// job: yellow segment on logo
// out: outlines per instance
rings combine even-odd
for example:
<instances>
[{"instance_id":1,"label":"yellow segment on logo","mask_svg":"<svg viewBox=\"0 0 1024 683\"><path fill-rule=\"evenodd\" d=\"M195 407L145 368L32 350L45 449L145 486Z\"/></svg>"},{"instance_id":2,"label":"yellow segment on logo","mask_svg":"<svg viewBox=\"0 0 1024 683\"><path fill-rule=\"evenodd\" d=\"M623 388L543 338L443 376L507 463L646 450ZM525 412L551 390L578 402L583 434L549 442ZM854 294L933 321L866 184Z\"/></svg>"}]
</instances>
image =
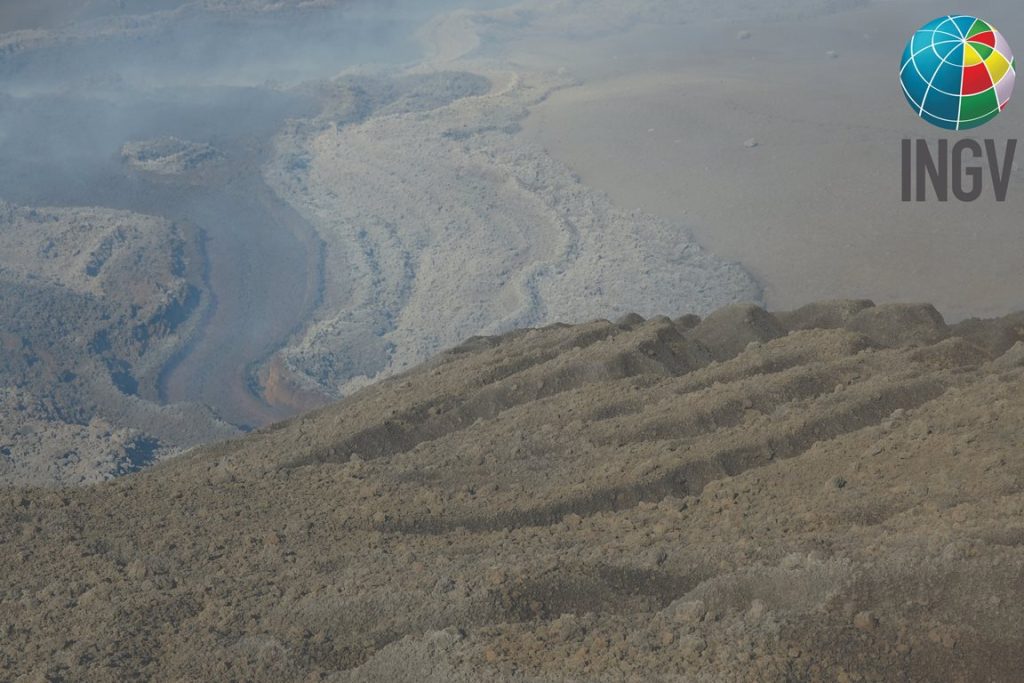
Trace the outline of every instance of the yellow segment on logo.
<instances>
[{"instance_id":1,"label":"yellow segment on logo","mask_svg":"<svg viewBox=\"0 0 1024 683\"><path fill-rule=\"evenodd\" d=\"M1010 68L1009 62L998 52L994 51L985 62L991 76L993 83L998 83Z\"/></svg>"},{"instance_id":2,"label":"yellow segment on logo","mask_svg":"<svg viewBox=\"0 0 1024 683\"><path fill-rule=\"evenodd\" d=\"M981 56L975 48L969 44L966 43L964 53L964 66L972 66L980 64L984 61Z\"/></svg>"}]
</instances>

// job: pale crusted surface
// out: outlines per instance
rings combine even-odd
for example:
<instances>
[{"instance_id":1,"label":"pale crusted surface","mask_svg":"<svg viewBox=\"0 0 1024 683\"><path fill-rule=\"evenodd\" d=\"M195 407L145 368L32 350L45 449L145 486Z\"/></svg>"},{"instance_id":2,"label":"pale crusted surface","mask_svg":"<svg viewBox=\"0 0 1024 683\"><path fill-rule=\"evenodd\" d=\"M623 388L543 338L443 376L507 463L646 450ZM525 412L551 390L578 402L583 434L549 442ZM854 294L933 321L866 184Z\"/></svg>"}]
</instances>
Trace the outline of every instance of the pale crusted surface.
<instances>
[{"instance_id":1,"label":"pale crusted surface","mask_svg":"<svg viewBox=\"0 0 1024 683\"><path fill-rule=\"evenodd\" d=\"M174 261L182 258L181 234L169 221L156 217L99 208L42 208L20 207L0 202L0 278L9 281L28 280L58 286L77 293L105 297L112 301L156 307L166 304L188 284L183 276L186 264ZM134 267L140 253L150 261L135 274L131 283L124 282L125 271Z\"/></svg>"},{"instance_id":2,"label":"pale crusted surface","mask_svg":"<svg viewBox=\"0 0 1024 683\"><path fill-rule=\"evenodd\" d=\"M521 121L553 92L576 84L563 70L552 73L523 66L514 54L500 62L487 61L488 51L525 39L572 39L621 31L636 24L665 25L743 17L763 19L794 18L858 6L858 1L796 0L764 8L738 2L541 2L530 0L494 10L458 10L439 15L418 32L427 52L423 62L397 78L385 77L367 89L401 89L410 75L433 78L435 89L453 94L451 101L404 109L381 107L340 92L323 115L284 132L276 141L278 157L266 172L268 182L316 228L325 244L325 288L323 304L304 334L280 354L297 384L338 397L408 367L471 334L496 334L521 326L617 317L629 311L650 314L704 313L733 301L763 302L761 289L747 271L702 249L685 226L619 206L579 181L569 168L517 135ZM439 85L445 79L458 83L483 76L491 83L488 92L468 92Z\"/></svg>"},{"instance_id":3,"label":"pale crusted surface","mask_svg":"<svg viewBox=\"0 0 1024 683\"><path fill-rule=\"evenodd\" d=\"M904 306L880 310L858 331L813 328L767 335L774 321L747 309L724 310L704 326L662 318L554 327L474 340L409 373L383 382L325 410L101 486L57 494L23 491L0 496L1 571L7 579L0 593L0 665L10 673L98 681L130 679L404 681L901 681L1015 681L1019 670L1022 556L1024 384L1014 320L976 322L960 336L936 341L915 322L928 318L928 307ZM854 305L840 301L784 318L840 320ZM720 363L729 319L739 337L764 336ZM873 343L865 333L901 341L892 349ZM970 340L1003 339L986 352ZM916 332L896 334L907 320Z\"/></svg>"},{"instance_id":4,"label":"pale crusted surface","mask_svg":"<svg viewBox=\"0 0 1024 683\"><path fill-rule=\"evenodd\" d=\"M497 9L481 10L458 10L440 15L423 28L421 35L430 50L429 58L436 63L445 63L469 55L484 45L525 38L547 37L562 41L618 33L639 24L666 26L680 26L695 22L718 22L737 19L757 23L783 19L790 20L856 8L867 4L865 0L775 0L770 3L754 3L741 0L723 0L716 2L696 0L522 0Z\"/></svg>"},{"instance_id":5,"label":"pale crusted surface","mask_svg":"<svg viewBox=\"0 0 1024 683\"><path fill-rule=\"evenodd\" d=\"M537 148L519 143L513 135L527 108L567 81L548 76L476 67L467 72L422 72L376 88L413 89L418 79L431 79L433 90L451 93L451 101L422 106L420 100L406 97L404 107L380 106L379 113L352 123L351 93L342 88L332 98L338 103L315 121L297 125L277 139L277 158L267 173L268 181L317 228L325 243L326 294L313 326L284 354L291 368L305 381L334 394L347 393L371 377L383 377L410 366L472 334L494 334L518 327L619 316L631 310L642 314L704 312L728 302L760 300L757 285L739 266L721 261L700 248L684 229L638 211L623 211L583 185L569 171Z\"/></svg>"},{"instance_id":6,"label":"pale crusted surface","mask_svg":"<svg viewBox=\"0 0 1024 683\"><path fill-rule=\"evenodd\" d=\"M0 392L0 478L9 485L13 483L24 486L72 485L97 482L128 473L173 451L159 446L152 438L139 431L113 425L102 418L94 417L86 425L62 421L52 402L38 398L27 392L11 388L2 388Z\"/></svg>"}]
</instances>

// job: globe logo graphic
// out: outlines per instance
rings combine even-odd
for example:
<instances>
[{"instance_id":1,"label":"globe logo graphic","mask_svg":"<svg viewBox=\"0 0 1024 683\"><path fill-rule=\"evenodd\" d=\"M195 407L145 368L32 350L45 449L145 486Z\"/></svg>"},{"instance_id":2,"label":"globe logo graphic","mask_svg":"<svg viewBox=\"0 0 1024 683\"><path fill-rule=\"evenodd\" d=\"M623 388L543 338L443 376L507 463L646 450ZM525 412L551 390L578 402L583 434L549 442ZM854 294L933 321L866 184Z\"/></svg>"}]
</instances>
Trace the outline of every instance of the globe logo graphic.
<instances>
[{"instance_id":1,"label":"globe logo graphic","mask_svg":"<svg viewBox=\"0 0 1024 683\"><path fill-rule=\"evenodd\" d=\"M1015 63L1010 47L1002 35L989 23L968 15L950 15L935 19L919 29L908 42L902 58L900 75L903 91L911 107L919 117L938 127L950 130L963 130L977 127L991 120L1004 109L1011 97L1015 79Z\"/></svg>"}]
</instances>

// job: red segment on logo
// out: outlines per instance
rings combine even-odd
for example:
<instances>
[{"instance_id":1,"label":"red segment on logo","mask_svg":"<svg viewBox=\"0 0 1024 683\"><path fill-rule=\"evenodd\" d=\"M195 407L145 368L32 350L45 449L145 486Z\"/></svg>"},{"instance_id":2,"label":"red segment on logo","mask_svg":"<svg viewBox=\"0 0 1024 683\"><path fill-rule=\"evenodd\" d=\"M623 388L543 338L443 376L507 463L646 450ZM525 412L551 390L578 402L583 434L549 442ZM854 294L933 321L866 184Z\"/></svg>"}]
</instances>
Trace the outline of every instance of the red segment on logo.
<instances>
[{"instance_id":1,"label":"red segment on logo","mask_svg":"<svg viewBox=\"0 0 1024 683\"><path fill-rule=\"evenodd\" d=\"M967 39L971 42L978 42L988 46L994 48L996 41L994 33L991 31L987 31L970 37Z\"/></svg>"},{"instance_id":2,"label":"red segment on logo","mask_svg":"<svg viewBox=\"0 0 1024 683\"><path fill-rule=\"evenodd\" d=\"M990 75L984 63L963 68L962 95L970 95L980 93L990 89L993 85Z\"/></svg>"}]
</instances>

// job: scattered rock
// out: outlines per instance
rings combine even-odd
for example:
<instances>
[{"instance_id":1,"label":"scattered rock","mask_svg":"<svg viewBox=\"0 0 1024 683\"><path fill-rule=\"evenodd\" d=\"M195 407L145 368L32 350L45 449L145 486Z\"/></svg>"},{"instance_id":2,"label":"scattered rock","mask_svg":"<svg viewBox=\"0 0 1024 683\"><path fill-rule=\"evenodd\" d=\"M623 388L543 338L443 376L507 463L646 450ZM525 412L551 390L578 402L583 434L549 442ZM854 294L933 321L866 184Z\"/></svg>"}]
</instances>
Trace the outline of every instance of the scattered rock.
<instances>
[{"instance_id":1,"label":"scattered rock","mask_svg":"<svg viewBox=\"0 0 1024 683\"><path fill-rule=\"evenodd\" d=\"M125 573L128 578L136 581L140 581L148 577L150 573L148 566L143 560L137 559L131 562L126 566Z\"/></svg>"},{"instance_id":2,"label":"scattered rock","mask_svg":"<svg viewBox=\"0 0 1024 683\"><path fill-rule=\"evenodd\" d=\"M853 619L853 623L856 628L863 631L869 631L874 629L877 624L877 620L870 611L861 611L856 614Z\"/></svg>"},{"instance_id":3,"label":"scattered rock","mask_svg":"<svg viewBox=\"0 0 1024 683\"><path fill-rule=\"evenodd\" d=\"M752 601L747 613L747 620L752 623L757 623L763 620L767 612L767 607L763 600L756 599Z\"/></svg>"},{"instance_id":4,"label":"scattered rock","mask_svg":"<svg viewBox=\"0 0 1024 683\"><path fill-rule=\"evenodd\" d=\"M723 361L735 357L745 350L752 341L765 342L784 336L787 332L772 315L758 306L747 304L737 304L717 310L708 316L687 334L687 338L697 341L710 351L715 360Z\"/></svg>"},{"instance_id":5,"label":"scattered rock","mask_svg":"<svg viewBox=\"0 0 1024 683\"><path fill-rule=\"evenodd\" d=\"M943 339L950 333L940 313L933 306L926 304L886 304L865 309L854 316L845 324L846 329L861 333L879 345L890 347L933 344Z\"/></svg>"},{"instance_id":6,"label":"scattered rock","mask_svg":"<svg viewBox=\"0 0 1024 683\"><path fill-rule=\"evenodd\" d=\"M692 635L687 635L680 639L679 648L684 657L688 659L693 659L697 657L707 649L707 643L703 637Z\"/></svg>"},{"instance_id":7,"label":"scattered rock","mask_svg":"<svg viewBox=\"0 0 1024 683\"><path fill-rule=\"evenodd\" d=\"M674 607L674 618L680 623L694 625L701 622L707 613L707 609L703 601L697 600L683 602Z\"/></svg>"},{"instance_id":8,"label":"scattered rock","mask_svg":"<svg viewBox=\"0 0 1024 683\"><path fill-rule=\"evenodd\" d=\"M1024 341L1017 341L1010 349L991 363L991 367L997 371L1004 372L1024 367Z\"/></svg>"},{"instance_id":9,"label":"scattered rock","mask_svg":"<svg viewBox=\"0 0 1024 683\"><path fill-rule=\"evenodd\" d=\"M773 314L783 327L788 330L831 329L844 327L852 318L865 309L874 307L874 303L870 300L858 299L856 300L836 300L812 303L792 311L775 312Z\"/></svg>"}]
</instances>

